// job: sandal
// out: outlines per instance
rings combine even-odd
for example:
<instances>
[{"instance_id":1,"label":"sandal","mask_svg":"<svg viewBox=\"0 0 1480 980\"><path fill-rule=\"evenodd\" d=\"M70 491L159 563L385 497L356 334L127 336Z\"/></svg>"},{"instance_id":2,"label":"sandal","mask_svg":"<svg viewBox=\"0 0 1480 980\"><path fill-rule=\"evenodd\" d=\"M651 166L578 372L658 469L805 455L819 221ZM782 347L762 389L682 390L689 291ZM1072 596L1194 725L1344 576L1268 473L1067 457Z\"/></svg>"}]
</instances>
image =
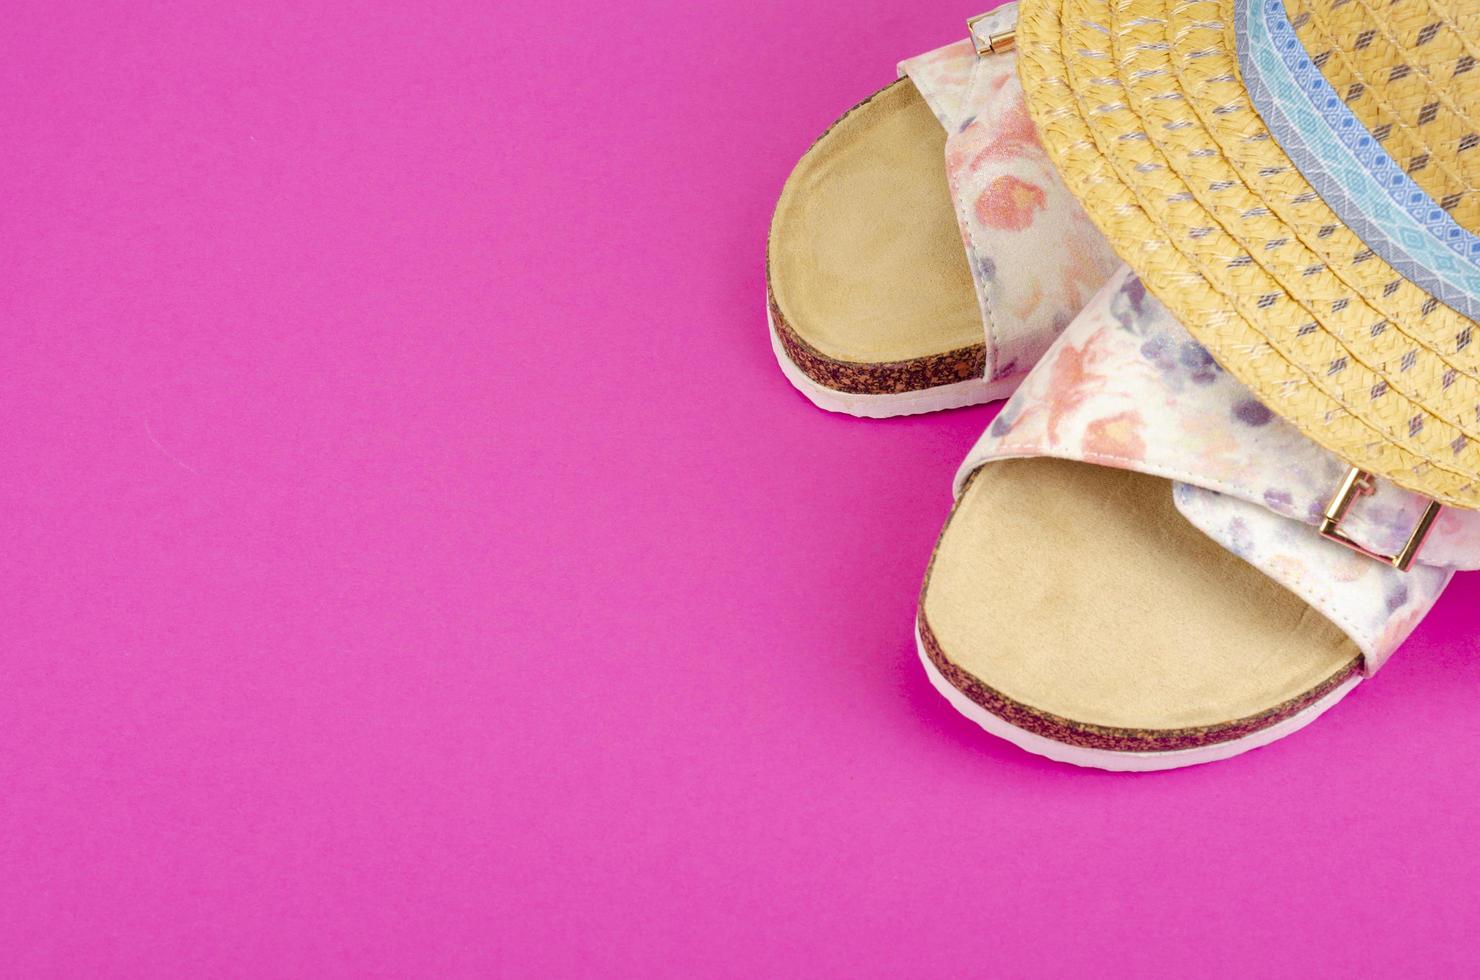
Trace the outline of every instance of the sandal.
<instances>
[{"instance_id":1,"label":"sandal","mask_svg":"<svg viewBox=\"0 0 1480 980\"><path fill-rule=\"evenodd\" d=\"M1006 397L1119 262L1050 165L1028 116L1010 44L1017 9L1010 3L969 23L973 37L901 64L901 77L849 111L819 138L788 177L773 218L767 247L767 300L773 347L786 378L822 409L875 418L966 406Z\"/></svg>"},{"instance_id":2,"label":"sandal","mask_svg":"<svg viewBox=\"0 0 1480 980\"><path fill-rule=\"evenodd\" d=\"M1167 769L1223 759L1283 737L1307 725L1379 668L1431 609L1456 570L1480 567L1480 514L1439 505L1354 470L1251 397L1123 267L1065 331L989 428L958 472L955 504L930 560L916 617L919 652L934 685L962 712L989 731L1035 753L1064 762L1115 770Z\"/></svg>"}]
</instances>

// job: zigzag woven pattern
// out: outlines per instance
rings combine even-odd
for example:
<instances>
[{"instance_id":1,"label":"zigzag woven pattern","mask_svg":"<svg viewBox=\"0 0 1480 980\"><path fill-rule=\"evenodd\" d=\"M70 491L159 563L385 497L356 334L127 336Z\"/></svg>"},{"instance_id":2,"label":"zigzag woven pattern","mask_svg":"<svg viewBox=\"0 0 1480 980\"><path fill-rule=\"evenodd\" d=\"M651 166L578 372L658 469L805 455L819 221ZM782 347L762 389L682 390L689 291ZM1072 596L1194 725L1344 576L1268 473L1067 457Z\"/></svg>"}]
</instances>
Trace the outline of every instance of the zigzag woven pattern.
<instances>
[{"instance_id":1,"label":"zigzag woven pattern","mask_svg":"<svg viewBox=\"0 0 1480 980\"><path fill-rule=\"evenodd\" d=\"M1250 102L1237 61L1234 0L1023 0L1018 30L1019 68L1042 139L1066 179L1107 236L1150 288L1227 369L1308 436L1349 462L1452 506L1480 508L1480 353L1474 321L1442 303L1389 264L1335 213L1279 146Z\"/></svg>"}]
</instances>

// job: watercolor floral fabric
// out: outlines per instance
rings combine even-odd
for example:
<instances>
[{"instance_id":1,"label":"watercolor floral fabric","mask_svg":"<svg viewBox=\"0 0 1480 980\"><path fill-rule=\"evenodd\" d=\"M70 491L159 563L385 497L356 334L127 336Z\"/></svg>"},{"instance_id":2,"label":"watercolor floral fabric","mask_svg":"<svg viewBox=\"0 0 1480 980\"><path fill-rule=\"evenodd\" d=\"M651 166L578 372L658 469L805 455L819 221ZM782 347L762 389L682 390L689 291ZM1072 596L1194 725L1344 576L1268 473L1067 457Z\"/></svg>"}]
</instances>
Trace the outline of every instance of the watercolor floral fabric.
<instances>
[{"instance_id":1,"label":"watercolor floral fabric","mask_svg":"<svg viewBox=\"0 0 1480 980\"><path fill-rule=\"evenodd\" d=\"M1165 476L1178 510L1199 529L1306 600L1348 633L1363 651L1369 672L1376 669L1427 613L1456 569L1480 568L1480 512L1445 509L1410 572L1404 573L1322 538L1315 528L1327 503L1348 466L1271 413L1225 371L1145 289L1129 268L1122 267L1063 333L977 443L958 474L957 490L976 468L998 458L1056 456ZM1380 480L1375 494L1359 499L1342 528L1365 546L1390 553L1400 548L1426 501Z\"/></svg>"},{"instance_id":2,"label":"watercolor floral fabric","mask_svg":"<svg viewBox=\"0 0 1480 980\"><path fill-rule=\"evenodd\" d=\"M968 39L901 63L900 71L911 79L947 132L945 168L986 329L987 378L994 381L1024 375L1120 263L1050 164L1029 118L1012 51L979 56ZM994 13L1010 22L1014 14L1010 4Z\"/></svg>"}]
</instances>

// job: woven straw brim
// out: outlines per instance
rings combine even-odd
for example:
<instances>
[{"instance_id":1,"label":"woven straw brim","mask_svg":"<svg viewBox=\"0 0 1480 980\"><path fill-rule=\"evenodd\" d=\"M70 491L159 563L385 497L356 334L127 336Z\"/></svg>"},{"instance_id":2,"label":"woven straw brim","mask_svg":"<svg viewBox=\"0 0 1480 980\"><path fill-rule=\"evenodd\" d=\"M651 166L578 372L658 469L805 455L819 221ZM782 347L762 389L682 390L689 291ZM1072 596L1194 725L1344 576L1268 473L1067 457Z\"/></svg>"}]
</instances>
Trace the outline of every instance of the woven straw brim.
<instances>
[{"instance_id":1,"label":"woven straw brim","mask_svg":"<svg viewBox=\"0 0 1480 980\"><path fill-rule=\"evenodd\" d=\"M1233 0L1023 0L1018 27L1019 65L1029 104L1045 145L1067 182L1117 250L1207 350L1265 404L1346 461L1452 506L1480 508L1480 344L1471 344L1474 324L1409 281L1364 244L1323 201L1270 136L1243 86L1237 61Z\"/></svg>"}]
</instances>

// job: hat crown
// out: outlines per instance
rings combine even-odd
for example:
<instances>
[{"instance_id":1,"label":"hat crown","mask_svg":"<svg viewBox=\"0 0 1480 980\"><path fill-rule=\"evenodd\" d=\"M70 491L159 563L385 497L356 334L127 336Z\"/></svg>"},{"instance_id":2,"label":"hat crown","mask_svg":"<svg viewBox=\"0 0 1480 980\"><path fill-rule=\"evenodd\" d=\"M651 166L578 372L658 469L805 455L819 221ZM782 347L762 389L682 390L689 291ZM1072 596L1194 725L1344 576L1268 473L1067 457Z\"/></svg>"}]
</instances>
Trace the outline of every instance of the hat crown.
<instances>
[{"instance_id":1,"label":"hat crown","mask_svg":"<svg viewBox=\"0 0 1480 980\"><path fill-rule=\"evenodd\" d=\"M1480 232L1480 126L1474 117L1480 109L1480 5L1470 0L1396 0L1379 4L1368 0L1281 0L1287 17L1307 55L1346 106L1400 168L1459 225L1472 233Z\"/></svg>"}]
</instances>

